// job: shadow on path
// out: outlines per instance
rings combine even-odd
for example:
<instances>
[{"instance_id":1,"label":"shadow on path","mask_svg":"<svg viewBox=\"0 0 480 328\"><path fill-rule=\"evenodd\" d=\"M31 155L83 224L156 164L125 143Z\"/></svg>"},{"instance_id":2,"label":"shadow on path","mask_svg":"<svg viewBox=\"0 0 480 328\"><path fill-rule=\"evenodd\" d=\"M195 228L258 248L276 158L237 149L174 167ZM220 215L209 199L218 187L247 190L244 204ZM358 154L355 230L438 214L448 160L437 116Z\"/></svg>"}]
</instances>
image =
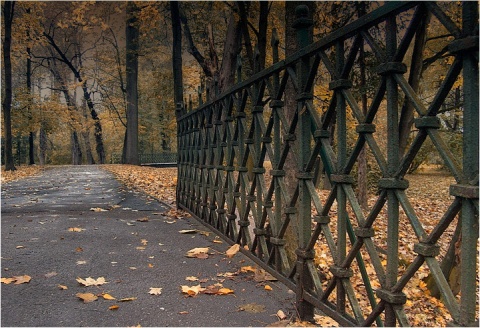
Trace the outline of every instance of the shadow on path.
<instances>
[{"instance_id":1,"label":"shadow on path","mask_svg":"<svg viewBox=\"0 0 480 328\"><path fill-rule=\"evenodd\" d=\"M2 277L29 275L32 281L22 284L1 284L1 326L246 326L264 326L277 321L276 312L281 310L290 315L294 314L293 305L294 297L280 282L267 282L274 289L270 292L264 289L265 282L255 282L253 273L240 273L241 267L255 265L240 253L231 259L223 256L229 245L214 243L215 235L211 233L180 234L179 230L192 229L207 230L193 219L173 218L165 213L171 209L144 194L129 190L116 180L113 175L97 166L60 166L47 169L41 175L2 185L1 216L1 235ZM217 283L236 292L231 295L214 295L200 294L194 297L187 297L181 293L181 285L208 287ZM99 297L97 301L85 303L76 297L76 293L110 294L118 300L109 300ZM98 286L83 286L76 281L76 277L104 277L108 283ZM185 257L186 251L196 247L209 247L209 257L205 259ZM151 287L163 289L161 295L149 295ZM200 281L185 281L188 276L197 276ZM137 298L128 302L117 302L123 298ZM118 305L118 310L108 310L113 305ZM60 284L69 289L59 289ZM229 277L224 273L236 273Z\"/></svg>"}]
</instances>

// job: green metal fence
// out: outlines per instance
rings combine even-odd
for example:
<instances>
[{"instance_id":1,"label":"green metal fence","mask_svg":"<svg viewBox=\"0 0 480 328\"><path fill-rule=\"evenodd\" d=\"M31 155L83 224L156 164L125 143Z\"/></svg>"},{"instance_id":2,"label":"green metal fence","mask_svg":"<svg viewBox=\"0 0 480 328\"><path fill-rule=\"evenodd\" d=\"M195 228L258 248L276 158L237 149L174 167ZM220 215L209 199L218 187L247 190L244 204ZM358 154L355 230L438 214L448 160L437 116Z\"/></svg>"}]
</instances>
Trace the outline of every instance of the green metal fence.
<instances>
[{"instance_id":1,"label":"green metal fence","mask_svg":"<svg viewBox=\"0 0 480 328\"><path fill-rule=\"evenodd\" d=\"M478 205L479 112L478 85L478 2L463 2L461 26L435 2L387 2L385 5L312 44L305 44L311 21L306 18L305 8L297 8L298 41L304 48L285 60L278 61L278 40L273 40L274 64L183 116L178 122L178 172L177 201L178 205L228 239L243 246L242 251L296 292L298 312L303 319L311 319L316 308L345 326L374 325L411 326L407 315L408 285L422 265L427 265L455 325L477 325ZM425 227L408 197L409 183L404 178L408 168L427 139L431 141L456 181L450 187L451 203L434 227ZM423 99L404 75L411 67L406 55L420 27L429 14L452 36L448 50L455 60L445 69L443 81L429 101ZM458 79L463 79L463 156L460 162L440 136L439 111ZM356 179L352 172L362 149L369 149L381 174L375 203L366 211L361 209L354 186ZM449 239L445 231L453 226L460 228L461 291L458 296L453 293L441 268L438 241L442 238ZM353 91L359 82L355 77L361 47L379 63L376 69L379 81L367 111L363 112ZM415 136L403 155L399 150L399 98L405 98L415 109ZM412 262L400 271L399 232L406 226L414 233L416 242L411 248ZM312 90L317 79L329 79L332 96L328 107L322 112L314 106ZM313 182L313 174L319 156L332 187L326 198L321 198ZM286 88L291 82L297 95L292 117L287 119ZM386 213L386 243L383 255L377 235L382 210ZM315 260L316 255L325 255L331 262L329 275L322 274ZM348 120L355 120L355 136L352 143ZM385 140L378 136L379 124L387 129ZM315 245L324 245L325 254L315 254ZM374 36L370 30L381 25L384 32ZM362 284L352 285L352 276L360 277ZM407 29L399 29L399 23L408 19ZM289 260L288 251L294 249L296 258ZM360 294L367 295L368 302L360 302ZM366 258L374 268L366 270ZM268 173L265 167L269 160L272 168ZM335 120L335 135L329 130ZM253 160L253 167L248 169L249 158ZM295 238L286 238L291 229ZM297 166L291 169L288 158Z\"/></svg>"}]
</instances>

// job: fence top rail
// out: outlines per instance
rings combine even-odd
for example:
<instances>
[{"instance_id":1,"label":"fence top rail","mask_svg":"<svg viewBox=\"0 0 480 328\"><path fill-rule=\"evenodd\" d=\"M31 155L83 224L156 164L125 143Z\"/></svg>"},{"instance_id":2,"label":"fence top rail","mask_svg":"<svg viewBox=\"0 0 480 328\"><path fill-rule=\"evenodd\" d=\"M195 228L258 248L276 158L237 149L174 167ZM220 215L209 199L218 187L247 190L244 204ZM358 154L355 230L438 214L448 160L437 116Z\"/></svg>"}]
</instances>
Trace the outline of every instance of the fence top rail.
<instances>
[{"instance_id":1,"label":"fence top rail","mask_svg":"<svg viewBox=\"0 0 480 328\"><path fill-rule=\"evenodd\" d=\"M421 4L421 2L413 1L396 1L392 2L388 2L381 7L345 26L334 31L323 38L298 51L294 54L253 75L244 81L236 84L232 87L219 95L215 98L204 103L195 110L180 117L178 121L184 120L202 110L209 107L214 103L222 100L230 95L250 86L259 80L264 79L282 70L298 61L305 56L311 56L322 50L330 47L337 42L351 37L356 34L361 30L367 29L383 21L388 17L410 9Z\"/></svg>"}]
</instances>

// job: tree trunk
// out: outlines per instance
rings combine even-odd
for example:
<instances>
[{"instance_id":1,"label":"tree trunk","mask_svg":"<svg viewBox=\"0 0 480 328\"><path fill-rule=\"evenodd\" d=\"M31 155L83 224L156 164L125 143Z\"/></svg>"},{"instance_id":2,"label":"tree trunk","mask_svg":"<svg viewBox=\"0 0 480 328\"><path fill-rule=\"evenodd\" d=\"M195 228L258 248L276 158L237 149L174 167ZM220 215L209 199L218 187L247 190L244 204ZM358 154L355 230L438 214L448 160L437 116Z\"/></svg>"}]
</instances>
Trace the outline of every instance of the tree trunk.
<instances>
[{"instance_id":1,"label":"tree trunk","mask_svg":"<svg viewBox=\"0 0 480 328\"><path fill-rule=\"evenodd\" d=\"M46 159L47 141L47 137L44 126L43 127L44 124L42 123L40 128L39 135L39 162L42 166L46 164Z\"/></svg>"},{"instance_id":2,"label":"tree trunk","mask_svg":"<svg viewBox=\"0 0 480 328\"><path fill-rule=\"evenodd\" d=\"M139 165L138 146L138 92L137 88L138 72L138 43L139 33L135 13L138 9L134 2L128 2L127 7L126 38L126 84L127 112L126 110L127 123L125 159L125 163L128 164Z\"/></svg>"},{"instance_id":3,"label":"tree trunk","mask_svg":"<svg viewBox=\"0 0 480 328\"><path fill-rule=\"evenodd\" d=\"M5 96L3 103L3 113L5 133L5 171L12 171L16 170L14 163L13 152L13 142L12 137L11 116L12 94L12 73L11 54L12 32L12 27L15 1L5 1L3 6L4 22L4 32L3 55L4 62Z\"/></svg>"},{"instance_id":4,"label":"tree trunk","mask_svg":"<svg viewBox=\"0 0 480 328\"><path fill-rule=\"evenodd\" d=\"M81 165L82 163L82 153L79 141L77 132L73 131L71 134L71 138L72 156L72 165Z\"/></svg>"},{"instance_id":5,"label":"tree trunk","mask_svg":"<svg viewBox=\"0 0 480 328\"><path fill-rule=\"evenodd\" d=\"M183 102L183 85L182 62L182 38L180 16L179 9L179 5L178 1L170 1L171 16L172 24L173 41L172 54L173 77L174 85L174 100L176 108L176 117L178 121L178 118L186 113L186 108Z\"/></svg>"}]
</instances>

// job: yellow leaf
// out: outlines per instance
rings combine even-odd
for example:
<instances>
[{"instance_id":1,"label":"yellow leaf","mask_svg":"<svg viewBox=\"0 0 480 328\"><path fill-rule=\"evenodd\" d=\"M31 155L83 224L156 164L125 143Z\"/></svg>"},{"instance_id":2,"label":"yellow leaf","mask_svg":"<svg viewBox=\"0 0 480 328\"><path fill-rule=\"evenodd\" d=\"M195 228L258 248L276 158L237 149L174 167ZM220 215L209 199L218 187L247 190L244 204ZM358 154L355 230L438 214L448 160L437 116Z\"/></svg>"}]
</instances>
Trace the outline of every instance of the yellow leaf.
<instances>
[{"instance_id":1,"label":"yellow leaf","mask_svg":"<svg viewBox=\"0 0 480 328\"><path fill-rule=\"evenodd\" d=\"M101 285L107 283L104 277L100 277L96 279L89 277L85 279L79 278L79 277L75 280L81 284L85 285L83 286Z\"/></svg>"},{"instance_id":2,"label":"yellow leaf","mask_svg":"<svg viewBox=\"0 0 480 328\"><path fill-rule=\"evenodd\" d=\"M224 295L233 294L234 292L234 290L227 288L220 288L218 292L219 295Z\"/></svg>"},{"instance_id":3,"label":"yellow leaf","mask_svg":"<svg viewBox=\"0 0 480 328\"><path fill-rule=\"evenodd\" d=\"M117 305L113 305L108 308L110 310L116 310L120 307Z\"/></svg>"},{"instance_id":4,"label":"yellow leaf","mask_svg":"<svg viewBox=\"0 0 480 328\"><path fill-rule=\"evenodd\" d=\"M146 239L142 239L141 242L143 246L147 246L148 241Z\"/></svg>"},{"instance_id":5,"label":"yellow leaf","mask_svg":"<svg viewBox=\"0 0 480 328\"><path fill-rule=\"evenodd\" d=\"M153 268L155 266L153 264L149 263L148 266L149 268Z\"/></svg>"},{"instance_id":6,"label":"yellow leaf","mask_svg":"<svg viewBox=\"0 0 480 328\"><path fill-rule=\"evenodd\" d=\"M128 298L124 298L119 300L119 302L123 302L132 301L138 299L135 297L132 297Z\"/></svg>"},{"instance_id":7,"label":"yellow leaf","mask_svg":"<svg viewBox=\"0 0 480 328\"><path fill-rule=\"evenodd\" d=\"M232 246L226 251L226 256L229 258L231 258L235 256L239 251L240 249L240 245L238 244L236 244Z\"/></svg>"},{"instance_id":8,"label":"yellow leaf","mask_svg":"<svg viewBox=\"0 0 480 328\"><path fill-rule=\"evenodd\" d=\"M252 272L256 272L256 269L254 267L250 266L243 266L240 271L243 273Z\"/></svg>"},{"instance_id":9,"label":"yellow leaf","mask_svg":"<svg viewBox=\"0 0 480 328\"><path fill-rule=\"evenodd\" d=\"M264 288L265 290L270 291L272 290L272 287L268 285L265 285Z\"/></svg>"},{"instance_id":10,"label":"yellow leaf","mask_svg":"<svg viewBox=\"0 0 480 328\"><path fill-rule=\"evenodd\" d=\"M278 310L276 316L277 314L277 317L281 320L285 320L287 317L283 311L282 310Z\"/></svg>"},{"instance_id":11,"label":"yellow leaf","mask_svg":"<svg viewBox=\"0 0 480 328\"><path fill-rule=\"evenodd\" d=\"M192 296L196 295L202 291L206 290L204 289L206 288L202 288L200 284L199 285L193 286L190 287L185 285L181 286L182 292L190 296Z\"/></svg>"},{"instance_id":12,"label":"yellow leaf","mask_svg":"<svg viewBox=\"0 0 480 328\"><path fill-rule=\"evenodd\" d=\"M97 296L91 293L77 293L76 296L84 301L84 303L87 303L92 302L97 300L98 298Z\"/></svg>"},{"instance_id":13,"label":"yellow leaf","mask_svg":"<svg viewBox=\"0 0 480 328\"><path fill-rule=\"evenodd\" d=\"M58 285L58 288L63 290L67 290L69 288L67 286L63 285Z\"/></svg>"},{"instance_id":14,"label":"yellow leaf","mask_svg":"<svg viewBox=\"0 0 480 328\"><path fill-rule=\"evenodd\" d=\"M162 288L158 288L150 287L150 289L149 294L154 295L160 295L162 290Z\"/></svg>"},{"instance_id":15,"label":"yellow leaf","mask_svg":"<svg viewBox=\"0 0 480 328\"><path fill-rule=\"evenodd\" d=\"M31 277L27 275L22 275L24 276L17 276L13 277L16 281L13 283L16 285L20 284L27 283L31 280Z\"/></svg>"},{"instance_id":16,"label":"yellow leaf","mask_svg":"<svg viewBox=\"0 0 480 328\"><path fill-rule=\"evenodd\" d=\"M87 230L85 229L76 227L72 227L68 229L68 231L73 232L80 232L84 230Z\"/></svg>"},{"instance_id":17,"label":"yellow leaf","mask_svg":"<svg viewBox=\"0 0 480 328\"><path fill-rule=\"evenodd\" d=\"M9 284L17 280L14 278L1 278L1 282L5 284Z\"/></svg>"},{"instance_id":18,"label":"yellow leaf","mask_svg":"<svg viewBox=\"0 0 480 328\"><path fill-rule=\"evenodd\" d=\"M209 248L207 247L203 248L195 248L188 251L186 255L188 257L194 258L198 258L199 257L204 258L208 257L208 253L207 255Z\"/></svg>"},{"instance_id":19,"label":"yellow leaf","mask_svg":"<svg viewBox=\"0 0 480 328\"><path fill-rule=\"evenodd\" d=\"M193 229L185 229L187 230L183 230L177 231L181 234L192 234L197 232L197 230Z\"/></svg>"},{"instance_id":20,"label":"yellow leaf","mask_svg":"<svg viewBox=\"0 0 480 328\"><path fill-rule=\"evenodd\" d=\"M100 295L106 300L114 300L117 299L109 294L105 294L107 293Z\"/></svg>"},{"instance_id":21,"label":"yellow leaf","mask_svg":"<svg viewBox=\"0 0 480 328\"><path fill-rule=\"evenodd\" d=\"M213 243L222 244L223 242L219 240L213 240Z\"/></svg>"},{"instance_id":22,"label":"yellow leaf","mask_svg":"<svg viewBox=\"0 0 480 328\"><path fill-rule=\"evenodd\" d=\"M187 276L185 280L190 281L198 281L199 279L197 277L193 276L189 276L188 278Z\"/></svg>"}]
</instances>

